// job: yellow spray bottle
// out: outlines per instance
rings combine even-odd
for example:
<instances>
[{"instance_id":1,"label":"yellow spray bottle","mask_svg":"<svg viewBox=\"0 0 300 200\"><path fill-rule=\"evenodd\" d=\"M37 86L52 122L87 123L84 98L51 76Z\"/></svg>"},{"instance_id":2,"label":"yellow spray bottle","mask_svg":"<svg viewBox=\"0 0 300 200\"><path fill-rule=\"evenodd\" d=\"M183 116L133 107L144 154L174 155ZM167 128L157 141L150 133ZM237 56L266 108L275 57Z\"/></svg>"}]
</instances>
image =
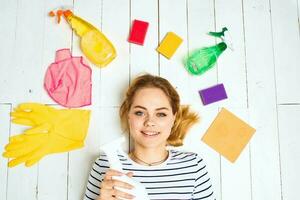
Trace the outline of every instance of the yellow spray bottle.
<instances>
[{"instance_id":1,"label":"yellow spray bottle","mask_svg":"<svg viewBox=\"0 0 300 200\"><path fill-rule=\"evenodd\" d=\"M107 39L105 35L92 25L86 21L75 15L69 10L64 10L63 14L65 18L72 28L81 39L80 44L81 49L86 56L91 62L100 67L104 67L108 65L116 56L116 51L114 47L111 42Z\"/></svg>"}]
</instances>

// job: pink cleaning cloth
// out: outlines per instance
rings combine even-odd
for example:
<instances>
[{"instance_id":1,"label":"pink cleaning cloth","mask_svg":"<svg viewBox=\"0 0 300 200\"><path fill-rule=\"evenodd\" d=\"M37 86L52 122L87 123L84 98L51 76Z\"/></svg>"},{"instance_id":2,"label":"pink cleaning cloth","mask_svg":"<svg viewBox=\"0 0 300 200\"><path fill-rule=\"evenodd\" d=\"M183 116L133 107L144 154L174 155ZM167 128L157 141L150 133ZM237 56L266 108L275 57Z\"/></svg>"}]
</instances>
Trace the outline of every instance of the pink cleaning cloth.
<instances>
[{"instance_id":1,"label":"pink cleaning cloth","mask_svg":"<svg viewBox=\"0 0 300 200\"><path fill-rule=\"evenodd\" d=\"M56 51L56 55L55 62L50 65L47 70L45 77L44 83L44 87L52 99L59 104L65 107L71 108L80 107L84 106L91 105L91 84L92 86L91 78L92 70L81 56L79 57L73 57L71 54L70 49L61 49Z\"/></svg>"}]
</instances>

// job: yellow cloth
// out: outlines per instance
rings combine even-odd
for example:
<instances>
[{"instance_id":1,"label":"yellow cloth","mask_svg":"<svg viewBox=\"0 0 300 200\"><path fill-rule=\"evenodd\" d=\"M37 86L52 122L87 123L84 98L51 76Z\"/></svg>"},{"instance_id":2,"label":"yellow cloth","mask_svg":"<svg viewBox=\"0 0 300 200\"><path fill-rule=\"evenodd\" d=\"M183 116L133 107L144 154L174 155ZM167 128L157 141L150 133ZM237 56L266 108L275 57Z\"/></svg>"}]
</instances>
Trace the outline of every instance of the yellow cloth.
<instances>
[{"instance_id":1,"label":"yellow cloth","mask_svg":"<svg viewBox=\"0 0 300 200\"><path fill-rule=\"evenodd\" d=\"M10 137L9 143L5 147L4 157L13 159L9 163L9 167L13 167L24 162L26 166L31 166L37 162L47 154L64 152L80 148L84 146L84 140L88 130L90 115L90 110L68 109L56 109L52 107L36 103L22 103L10 114L13 117L12 122L22 125L30 126L32 127L21 134Z\"/></svg>"},{"instance_id":2,"label":"yellow cloth","mask_svg":"<svg viewBox=\"0 0 300 200\"><path fill-rule=\"evenodd\" d=\"M255 129L229 111L224 108L223 107L217 116L202 138L202 141L214 149L230 161L235 162L238 157L241 153L244 148L250 140L255 131Z\"/></svg>"}]
</instances>

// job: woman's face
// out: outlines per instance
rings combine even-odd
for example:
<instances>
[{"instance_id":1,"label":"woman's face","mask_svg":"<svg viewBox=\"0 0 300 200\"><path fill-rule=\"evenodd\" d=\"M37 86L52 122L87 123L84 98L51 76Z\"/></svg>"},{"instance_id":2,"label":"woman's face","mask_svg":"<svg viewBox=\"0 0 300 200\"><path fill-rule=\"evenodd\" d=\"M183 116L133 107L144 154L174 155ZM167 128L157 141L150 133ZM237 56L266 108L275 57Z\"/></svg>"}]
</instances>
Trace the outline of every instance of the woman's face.
<instances>
[{"instance_id":1,"label":"woman's face","mask_svg":"<svg viewBox=\"0 0 300 200\"><path fill-rule=\"evenodd\" d=\"M142 148L154 148L165 147L168 138L171 132L172 127L174 123L175 117L173 114L171 106L169 101L167 97L164 92L160 89L156 88L144 88L137 91L133 99L133 103L132 104L128 114L128 121L130 133L134 140L135 144L135 149L138 146Z\"/></svg>"}]
</instances>

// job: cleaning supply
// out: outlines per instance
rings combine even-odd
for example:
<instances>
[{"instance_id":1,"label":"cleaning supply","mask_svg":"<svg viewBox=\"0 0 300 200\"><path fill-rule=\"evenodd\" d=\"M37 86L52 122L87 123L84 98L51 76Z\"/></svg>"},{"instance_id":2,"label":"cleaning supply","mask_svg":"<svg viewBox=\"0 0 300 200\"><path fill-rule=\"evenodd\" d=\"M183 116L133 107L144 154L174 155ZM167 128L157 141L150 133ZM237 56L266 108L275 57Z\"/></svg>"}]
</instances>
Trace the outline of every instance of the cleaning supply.
<instances>
[{"instance_id":1,"label":"cleaning supply","mask_svg":"<svg viewBox=\"0 0 300 200\"><path fill-rule=\"evenodd\" d=\"M48 154L55 153L65 152L83 147L85 138L88 130L89 124L90 112L89 110L69 109L56 109L52 107L37 103L22 103L11 113L13 123L32 127L21 134L10 137L9 142L5 147L4 157L13 159L9 161L9 167L13 167L24 162L27 167L31 166Z\"/></svg>"},{"instance_id":2,"label":"cleaning supply","mask_svg":"<svg viewBox=\"0 0 300 200\"><path fill-rule=\"evenodd\" d=\"M158 52L163 55L168 59L170 59L182 43L183 39L174 33L172 32L168 32L161 43L157 49Z\"/></svg>"},{"instance_id":3,"label":"cleaning supply","mask_svg":"<svg viewBox=\"0 0 300 200\"><path fill-rule=\"evenodd\" d=\"M105 35L92 25L86 21L79 17L75 15L69 10L65 10L63 13L64 17L79 37L81 37L80 46L83 52L90 61L96 65L100 67L104 67L108 65L116 56L116 51L114 47L111 42L107 39Z\"/></svg>"},{"instance_id":4,"label":"cleaning supply","mask_svg":"<svg viewBox=\"0 0 300 200\"><path fill-rule=\"evenodd\" d=\"M144 21L138 20L134 20L132 25L130 34L128 40L130 43L134 43L139 45L143 45L146 35L149 24L149 23Z\"/></svg>"},{"instance_id":5,"label":"cleaning supply","mask_svg":"<svg viewBox=\"0 0 300 200\"><path fill-rule=\"evenodd\" d=\"M240 155L247 145L254 134L256 129L230 111L223 107L206 131L201 140L231 162L234 163Z\"/></svg>"},{"instance_id":6,"label":"cleaning supply","mask_svg":"<svg viewBox=\"0 0 300 200\"><path fill-rule=\"evenodd\" d=\"M57 16L57 23L59 24L61 22L61 18L63 14L63 10L60 9L58 10L55 12L56 11L51 11L47 14L51 17L53 17Z\"/></svg>"},{"instance_id":7,"label":"cleaning supply","mask_svg":"<svg viewBox=\"0 0 300 200\"><path fill-rule=\"evenodd\" d=\"M91 79L92 71L82 56L78 57L73 57L71 54L70 49L61 49L56 51L55 62L50 65L47 70L44 81L44 87L47 92L52 99L59 104L65 107L72 108L86 106L91 104L91 99L92 83Z\"/></svg>"},{"instance_id":8,"label":"cleaning supply","mask_svg":"<svg viewBox=\"0 0 300 200\"><path fill-rule=\"evenodd\" d=\"M123 168L122 170L122 165L118 157L118 154L124 155L126 153L122 150L121 146L125 141L125 139L123 135L122 137L118 138L115 140L102 146L101 149L106 155L108 159L110 166L110 168L124 173ZM124 174L125 175L119 176L114 176L112 177L113 179L122 181L127 183L133 186L134 188L130 190L131 189L126 189L118 187L115 187L119 190L135 196L134 200L150 200L148 196L147 192L144 186L139 182L131 178ZM124 200L126 199L120 198Z\"/></svg>"},{"instance_id":9,"label":"cleaning supply","mask_svg":"<svg viewBox=\"0 0 300 200\"><path fill-rule=\"evenodd\" d=\"M195 75L200 75L204 73L210 69L214 66L219 56L227 49L227 45L224 41L224 37L225 33L228 29L224 27L221 32L209 32L209 35L222 39L222 42L221 42L216 45L208 47L201 48L194 51L189 55L187 59L185 59L185 67L190 74Z\"/></svg>"},{"instance_id":10,"label":"cleaning supply","mask_svg":"<svg viewBox=\"0 0 300 200\"><path fill-rule=\"evenodd\" d=\"M227 99L227 94L224 86L222 83L199 91L199 93L201 97L203 104L203 105L207 105L215 102L220 101L224 99Z\"/></svg>"}]
</instances>

